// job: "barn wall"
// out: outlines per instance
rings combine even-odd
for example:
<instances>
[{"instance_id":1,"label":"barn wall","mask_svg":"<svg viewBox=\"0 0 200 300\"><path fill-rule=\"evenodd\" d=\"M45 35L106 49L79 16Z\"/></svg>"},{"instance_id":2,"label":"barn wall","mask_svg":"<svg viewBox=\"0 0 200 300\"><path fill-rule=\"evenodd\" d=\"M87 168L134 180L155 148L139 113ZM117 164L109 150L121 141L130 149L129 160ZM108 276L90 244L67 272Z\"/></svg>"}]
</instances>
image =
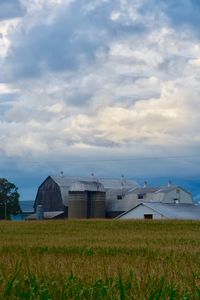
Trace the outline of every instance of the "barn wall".
<instances>
[{"instance_id":1,"label":"barn wall","mask_svg":"<svg viewBox=\"0 0 200 300\"><path fill-rule=\"evenodd\" d=\"M62 200L59 186L49 177L45 181L39 188L38 191L35 201L34 206L35 211L38 204L39 205L43 205L44 209L44 211L48 212L51 211L61 211L65 210Z\"/></svg>"}]
</instances>

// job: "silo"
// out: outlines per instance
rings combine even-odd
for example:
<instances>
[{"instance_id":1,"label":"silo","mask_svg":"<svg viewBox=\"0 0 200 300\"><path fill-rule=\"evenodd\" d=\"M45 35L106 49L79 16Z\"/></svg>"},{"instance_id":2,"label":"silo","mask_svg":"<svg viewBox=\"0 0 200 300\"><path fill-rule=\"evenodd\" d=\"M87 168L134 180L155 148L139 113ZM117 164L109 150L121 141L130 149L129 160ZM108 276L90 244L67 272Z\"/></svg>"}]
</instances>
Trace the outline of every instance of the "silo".
<instances>
[{"instance_id":1,"label":"silo","mask_svg":"<svg viewBox=\"0 0 200 300\"><path fill-rule=\"evenodd\" d=\"M40 220L44 219L44 210L43 205L37 205L36 212L37 219Z\"/></svg>"},{"instance_id":2,"label":"silo","mask_svg":"<svg viewBox=\"0 0 200 300\"><path fill-rule=\"evenodd\" d=\"M90 213L90 218L105 218L105 203L106 193L103 191L95 191L97 192L92 192L91 208ZM88 193L90 193L89 191Z\"/></svg>"},{"instance_id":3,"label":"silo","mask_svg":"<svg viewBox=\"0 0 200 300\"><path fill-rule=\"evenodd\" d=\"M68 211L68 218L87 218L87 192L83 191L75 191L71 190L73 191L69 191Z\"/></svg>"},{"instance_id":4,"label":"silo","mask_svg":"<svg viewBox=\"0 0 200 300\"><path fill-rule=\"evenodd\" d=\"M69 192L68 215L69 218L104 218L105 216L105 200L106 194L103 186L101 183L94 181L78 181L72 185Z\"/></svg>"}]
</instances>

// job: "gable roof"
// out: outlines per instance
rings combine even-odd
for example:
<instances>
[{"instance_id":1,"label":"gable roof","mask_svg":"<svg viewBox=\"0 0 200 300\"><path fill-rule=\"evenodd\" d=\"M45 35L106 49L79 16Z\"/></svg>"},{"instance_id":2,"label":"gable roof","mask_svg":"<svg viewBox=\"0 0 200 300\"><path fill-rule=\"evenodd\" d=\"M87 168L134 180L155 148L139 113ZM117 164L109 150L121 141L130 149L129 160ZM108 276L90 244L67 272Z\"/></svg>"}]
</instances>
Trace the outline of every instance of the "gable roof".
<instances>
[{"instance_id":1,"label":"gable roof","mask_svg":"<svg viewBox=\"0 0 200 300\"><path fill-rule=\"evenodd\" d=\"M184 191L189 194L191 194L188 191L181 187L176 185L171 185L169 186L152 187L137 187L133 189L129 190L128 194L129 193L133 193L139 195L139 194L156 193L156 194L159 193L163 193L165 194L169 192L174 190L175 189L180 189Z\"/></svg>"},{"instance_id":2,"label":"gable roof","mask_svg":"<svg viewBox=\"0 0 200 300\"><path fill-rule=\"evenodd\" d=\"M191 194L191 193L187 191L187 190L180 186L175 185L171 185L171 186L160 187L156 192L157 193L167 193L174 190L175 189L180 189L189 194Z\"/></svg>"},{"instance_id":3,"label":"gable roof","mask_svg":"<svg viewBox=\"0 0 200 300\"><path fill-rule=\"evenodd\" d=\"M154 193L160 189L156 187L136 187L135 189L131 189L128 193L140 194L153 193Z\"/></svg>"},{"instance_id":4,"label":"gable roof","mask_svg":"<svg viewBox=\"0 0 200 300\"><path fill-rule=\"evenodd\" d=\"M156 202L143 202L126 212L117 217L120 219L123 216L129 214L129 217L132 211L134 214L134 209L135 209L140 206L145 206L155 211L161 215L167 218L172 219L176 219L195 220L200 220L200 205L190 204L171 204Z\"/></svg>"}]
</instances>

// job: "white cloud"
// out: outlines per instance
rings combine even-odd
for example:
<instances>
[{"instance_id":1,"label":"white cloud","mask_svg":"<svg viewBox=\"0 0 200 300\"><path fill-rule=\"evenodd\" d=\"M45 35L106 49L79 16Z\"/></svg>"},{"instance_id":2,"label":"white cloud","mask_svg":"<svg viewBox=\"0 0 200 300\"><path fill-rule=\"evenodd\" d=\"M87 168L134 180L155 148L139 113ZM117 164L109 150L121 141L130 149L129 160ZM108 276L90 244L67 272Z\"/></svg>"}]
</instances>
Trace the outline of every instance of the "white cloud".
<instances>
[{"instance_id":1,"label":"white cloud","mask_svg":"<svg viewBox=\"0 0 200 300\"><path fill-rule=\"evenodd\" d=\"M0 29L9 44L2 46L4 56L9 47L9 52L4 61L10 83L0 83L0 93L19 91L18 99L2 113L0 128L4 133L1 137L0 152L9 156L62 157L83 151L92 151L103 156L115 154L124 157L139 154L151 156L153 150L158 155L163 153L163 149L171 153L194 151L200 146L200 136L198 130L198 124L200 117L200 90L199 86L200 72L199 68L200 50L199 39L188 29L183 31L172 25L164 11L158 7L143 14L140 10L145 1L117 1L89 2L84 6L82 0L79 6L77 1L34 1L24 1L28 12L19 23L16 30L13 26L9 29ZM62 12L69 12L71 2L73 2L73 13L77 10L78 15L67 19Z\"/></svg>"}]
</instances>

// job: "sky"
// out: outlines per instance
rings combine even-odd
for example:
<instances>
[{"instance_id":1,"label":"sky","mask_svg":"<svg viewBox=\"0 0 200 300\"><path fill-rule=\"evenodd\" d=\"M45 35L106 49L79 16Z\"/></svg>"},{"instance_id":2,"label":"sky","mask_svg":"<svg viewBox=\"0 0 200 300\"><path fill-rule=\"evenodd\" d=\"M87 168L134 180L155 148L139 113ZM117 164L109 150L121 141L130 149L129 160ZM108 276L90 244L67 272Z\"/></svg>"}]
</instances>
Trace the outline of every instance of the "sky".
<instances>
[{"instance_id":1,"label":"sky","mask_svg":"<svg viewBox=\"0 0 200 300\"><path fill-rule=\"evenodd\" d=\"M96 177L121 177L137 179L170 178L200 180L200 133L199 129L200 113L200 0L194 0L59 0L0 0L0 175L15 183L19 188L22 200L34 199L39 184L50 174L57 174L89 176L93 172Z\"/></svg>"}]
</instances>

